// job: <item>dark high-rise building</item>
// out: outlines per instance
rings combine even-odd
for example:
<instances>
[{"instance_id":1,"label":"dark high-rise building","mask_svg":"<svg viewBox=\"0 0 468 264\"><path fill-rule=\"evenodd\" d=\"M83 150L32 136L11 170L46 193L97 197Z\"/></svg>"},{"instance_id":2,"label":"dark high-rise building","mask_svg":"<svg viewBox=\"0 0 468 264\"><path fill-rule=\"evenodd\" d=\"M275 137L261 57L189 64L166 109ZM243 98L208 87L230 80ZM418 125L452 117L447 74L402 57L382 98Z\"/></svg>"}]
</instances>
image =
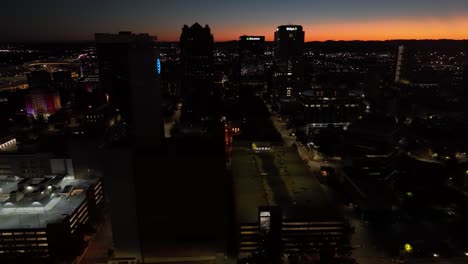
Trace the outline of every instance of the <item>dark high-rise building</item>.
<instances>
[{"instance_id":1,"label":"dark high-rise building","mask_svg":"<svg viewBox=\"0 0 468 264\"><path fill-rule=\"evenodd\" d=\"M44 70L39 70L41 71L33 71L27 76L29 88L47 88L51 83L51 74L48 72Z\"/></svg>"},{"instance_id":2,"label":"dark high-rise building","mask_svg":"<svg viewBox=\"0 0 468 264\"><path fill-rule=\"evenodd\" d=\"M275 70L273 83L274 87L273 92L273 96L276 101L287 102L291 101L303 88L303 79L304 71L303 54L304 38L305 34L302 27L298 25L283 25L278 27L275 33Z\"/></svg>"},{"instance_id":3,"label":"dark high-rise building","mask_svg":"<svg viewBox=\"0 0 468 264\"><path fill-rule=\"evenodd\" d=\"M265 37L263 36L247 36L245 35L240 37L239 44L239 55L242 56L246 54L260 55L264 55L265 49Z\"/></svg>"},{"instance_id":4,"label":"dark high-rise building","mask_svg":"<svg viewBox=\"0 0 468 264\"><path fill-rule=\"evenodd\" d=\"M239 42L239 66L240 72L239 76L241 85L250 86L254 88L258 94L264 91L265 77L265 36L241 36Z\"/></svg>"},{"instance_id":5,"label":"dark high-rise building","mask_svg":"<svg viewBox=\"0 0 468 264\"><path fill-rule=\"evenodd\" d=\"M213 57L214 39L208 24L204 27L197 23L196 23L189 27L186 24L182 29L182 33L180 37L180 58L184 76L183 85L183 92L185 97L189 96L194 93L204 92L199 89L206 89L210 87L201 87L212 81L214 69L213 62Z\"/></svg>"},{"instance_id":6,"label":"dark high-rise building","mask_svg":"<svg viewBox=\"0 0 468 264\"><path fill-rule=\"evenodd\" d=\"M125 33L117 35L97 35L97 49L100 66L100 77L103 87L109 91L110 103L111 107L117 107L116 103L121 103L129 113L130 122L126 126L130 132L135 131L133 137L124 135L118 140L114 140L103 149L102 161L104 177L110 192L113 247L114 252L110 263L150 263L162 261L170 262L212 260L218 257L223 260L225 250L224 233L225 229L224 216L223 191L224 155L223 127L219 124L219 136L199 138L175 138L159 141L161 122L160 116L161 108L159 101L160 74L164 72L164 62L155 55L152 41L148 35L136 35ZM199 57L201 47L187 47L193 56L187 56L189 66L196 61L203 63L205 58ZM113 87L118 87L117 96L128 96L129 102L123 97L112 103L112 91ZM93 121L102 118L99 113L88 113ZM186 100L182 106L186 107ZM210 107L209 103L203 102Z\"/></svg>"},{"instance_id":7,"label":"dark high-rise building","mask_svg":"<svg viewBox=\"0 0 468 264\"><path fill-rule=\"evenodd\" d=\"M147 205L146 201L150 201L145 192L141 191L142 186L153 184L148 172L141 168L149 164L153 164L158 159L150 153L155 153L160 145L162 135L161 101L159 80L158 55L153 38L146 34L134 34L127 32L122 32L118 34L96 34L97 50L100 78L102 87L108 96L109 105L116 113L120 113L119 118L115 119L120 125L114 124L114 128L109 130L108 134L112 138L107 145L102 156L103 170L110 192L113 241L115 253L113 257L118 259L127 258L142 260L142 249L141 232L145 232L141 225L141 218L143 207ZM127 128L128 133L121 132L122 127Z\"/></svg>"},{"instance_id":8,"label":"dark high-rise building","mask_svg":"<svg viewBox=\"0 0 468 264\"><path fill-rule=\"evenodd\" d=\"M158 55L153 38L147 34L133 34L130 32L121 32L118 34L96 34L97 50L99 65L99 76L103 90L106 95L103 102L108 102L115 110L119 112L124 120L130 124L136 137L141 146L158 145L162 131L162 125L160 109L161 99L159 84Z\"/></svg>"},{"instance_id":9,"label":"dark high-rise building","mask_svg":"<svg viewBox=\"0 0 468 264\"><path fill-rule=\"evenodd\" d=\"M305 33L302 26L298 25L284 25L277 27L275 34L275 44L276 48L275 55L276 57L287 58L293 57L302 56L304 44Z\"/></svg>"}]
</instances>

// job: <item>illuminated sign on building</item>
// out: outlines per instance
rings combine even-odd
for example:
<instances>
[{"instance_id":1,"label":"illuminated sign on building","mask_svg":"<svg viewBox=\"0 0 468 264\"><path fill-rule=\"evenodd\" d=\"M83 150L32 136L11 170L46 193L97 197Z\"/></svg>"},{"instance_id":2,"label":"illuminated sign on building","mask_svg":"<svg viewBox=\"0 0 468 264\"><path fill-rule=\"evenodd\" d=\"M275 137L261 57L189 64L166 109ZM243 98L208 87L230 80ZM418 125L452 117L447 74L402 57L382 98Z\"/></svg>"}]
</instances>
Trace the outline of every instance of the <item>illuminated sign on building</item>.
<instances>
[{"instance_id":1,"label":"illuminated sign on building","mask_svg":"<svg viewBox=\"0 0 468 264\"><path fill-rule=\"evenodd\" d=\"M159 58L158 57L156 62L157 70L157 74L160 75L161 73L161 62Z\"/></svg>"},{"instance_id":2,"label":"illuminated sign on building","mask_svg":"<svg viewBox=\"0 0 468 264\"><path fill-rule=\"evenodd\" d=\"M297 27L286 27L286 30L289 31L297 31Z\"/></svg>"},{"instance_id":3,"label":"illuminated sign on building","mask_svg":"<svg viewBox=\"0 0 468 264\"><path fill-rule=\"evenodd\" d=\"M260 40L260 37L247 37L246 40L251 41L256 41Z\"/></svg>"},{"instance_id":4,"label":"illuminated sign on building","mask_svg":"<svg viewBox=\"0 0 468 264\"><path fill-rule=\"evenodd\" d=\"M269 211L261 211L260 214L260 229L267 232L270 230L271 224L271 215Z\"/></svg>"}]
</instances>

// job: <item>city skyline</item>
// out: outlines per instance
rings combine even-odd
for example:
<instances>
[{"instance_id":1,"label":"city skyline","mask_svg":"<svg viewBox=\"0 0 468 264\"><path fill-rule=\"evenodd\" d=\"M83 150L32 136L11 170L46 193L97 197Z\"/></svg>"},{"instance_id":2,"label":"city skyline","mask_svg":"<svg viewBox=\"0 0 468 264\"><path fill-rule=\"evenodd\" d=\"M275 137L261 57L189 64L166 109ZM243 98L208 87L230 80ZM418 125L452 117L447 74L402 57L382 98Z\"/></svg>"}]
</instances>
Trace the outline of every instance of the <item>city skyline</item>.
<instances>
[{"instance_id":1,"label":"city skyline","mask_svg":"<svg viewBox=\"0 0 468 264\"><path fill-rule=\"evenodd\" d=\"M126 1L117 6L107 5L108 0L97 3L86 0L76 3L68 3L51 0L39 2L23 0L8 3L1 17L5 25L15 25L15 31L9 26L0 27L1 34L0 41L62 41L91 40L96 32L111 32L122 31L145 32L157 36L160 41L178 41L183 24L190 25L197 22L203 25L208 24L211 28L216 42L236 40L242 35L264 35L267 41L272 41L275 28L282 24L302 24L306 33L305 41L348 40L432 39L467 39L465 30L468 26L468 6L462 0L438 1L422 1L418 0L408 3L399 0L390 2L361 0L352 2L337 0L322 2L297 0L292 2L270 1L259 1L251 2L243 1L217 3L211 0L183 3L179 0L167 2L143 1L134 2ZM17 16L15 10L23 12L23 16ZM29 6L27 10L20 9Z\"/></svg>"}]
</instances>

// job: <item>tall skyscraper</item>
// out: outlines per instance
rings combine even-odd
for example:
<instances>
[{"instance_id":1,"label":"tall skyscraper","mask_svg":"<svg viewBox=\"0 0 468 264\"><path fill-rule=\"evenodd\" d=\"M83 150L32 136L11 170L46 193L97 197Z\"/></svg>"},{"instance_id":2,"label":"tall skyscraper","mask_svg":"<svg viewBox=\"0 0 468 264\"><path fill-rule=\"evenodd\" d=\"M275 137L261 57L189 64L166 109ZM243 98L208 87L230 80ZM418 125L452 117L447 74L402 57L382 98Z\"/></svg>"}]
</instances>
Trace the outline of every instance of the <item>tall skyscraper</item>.
<instances>
[{"instance_id":1,"label":"tall skyscraper","mask_svg":"<svg viewBox=\"0 0 468 264\"><path fill-rule=\"evenodd\" d=\"M402 75L405 59L405 48L402 44L401 46L399 46L397 58L396 70L395 77L395 82L400 82L402 77Z\"/></svg>"},{"instance_id":2,"label":"tall skyscraper","mask_svg":"<svg viewBox=\"0 0 468 264\"><path fill-rule=\"evenodd\" d=\"M103 151L102 160L104 171L104 179L110 190L112 228L113 233L114 257L118 259L125 258L141 261L143 259L141 233L146 231L142 226L143 210L152 210L146 207L151 201L147 196L146 192L141 191L142 186L151 185L154 177L150 177L147 167L157 161L155 154L160 146L162 134L161 101L158 67L161 67L153 38L146 34L133 34L129 32L121 32L117 34L96 34L96 39L100 78L103 88L108 96L109 105L117 112L121 114L120 122L128 129L128 133L121 133L119 140L114 140Z\"/></svg>"},{"instance_id":3,"label":"tall skyscraper","mask_svg":"<svg viewBox=\"0 0 468 264\"><path fill-rule=\"evenodd\" d=\"M245 86L249 86L255 89L255 93L260 93L264 91L265 77L265 36L241 36L239 42L239 69L240 71L239 76L241 85Z\"/></svg>"},{"instance_id":4,"label":"tall skyscraper","mask_svg":"<svg viewBox=\"0 0 468 264\"><path fill-rule=\"evenodd\" d=\"M223 177L224 169L224 141L219 137L177 138L162 141L158 144L160 118L159 91L159 69L165 66L157 57L153 47L153 42L148 35L137 35L125 33L117 35L96 35L103 88L108 89L111 106L118 107L118 103L126 107L119 112L129 111L127 115L131 121L127 126L132 134L105 146L102 157L104 180L110 192L112 231L114 252L111 263L141 263L198 261L202 259L212 260L218 258L223 259L225 250L224 229ZM115 86L120 89L113 95L112 90ZM112 96L122 96L113 102ZM186 108L186 100L182 106ZM131 101L125 101L126 96Z\"/></svg>"},{"instance_id":5,"label":"tall skyscraper","mask_svg":"<svg viewBox=\"0 0 468 264\"><path fill-rule=\"evenodd\" d=\"M299 25L282 25L277 27L277 30L274 35L275 35L276 57L286 58L302 56L304 45L305 32L303 31L303 27Z\"/></svg>"},{"instance_id":6,"label":"tall skyscraper","mask_svg":"<svg viewBox=\"0 0 468 264\"><path fill-rule=\"evenodd\" d=\"M162 121L160 109L161 99L159 84L158 55L153 38L147 34L133 34L130 32L121 32L118 34L96 34L97 53L99 64L99 72L101 84L105 94L107 94L109 103L114 109L120 113L123 118L131 127L135 136L138 145L145 147L158 144L161 137L162 129Z\"/></svg>"},{"instance_id":7,"label":"tall skyscraper","mask_svg":"<svg viewBox=\"0 0 468 264\"><path fill-rule=\"evenodd\" d=\"M187 97L194 93L201 92L199 88L204 89L207 87L201 88L212 81L214 69L213 60L214 38L208 25L202 27L198 22L189 27L185 24L182 29L182 33L180 37L180 58L183 69L184 80L183 83L183 95Z\"/></svg>"},{"instance_id":8,"label":"tall skyscraper","mask_svg":"<svg viewBox=\"0 0 468 264\"><path fill-rule=\"evenodd\" d=\"M291 101L303 88L304 63L303 62L304 32L302 26L298 25L283 25L278 27L274 35L275 39L275 70L273 84L274 82L274 88L273 95L276 101L285 102Z\"/></svg>"}]
</instances>

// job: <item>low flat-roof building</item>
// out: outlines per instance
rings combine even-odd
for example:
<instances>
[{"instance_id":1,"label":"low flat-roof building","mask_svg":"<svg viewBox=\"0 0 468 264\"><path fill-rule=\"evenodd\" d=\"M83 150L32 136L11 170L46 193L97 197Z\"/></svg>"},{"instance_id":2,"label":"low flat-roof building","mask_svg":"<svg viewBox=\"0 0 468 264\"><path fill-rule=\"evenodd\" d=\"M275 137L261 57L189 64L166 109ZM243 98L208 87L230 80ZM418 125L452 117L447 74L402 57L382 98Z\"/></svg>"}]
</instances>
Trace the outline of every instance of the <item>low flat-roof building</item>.
<instances>
[{"instance_id":1,"label":"low flat-roof building","mask_svg":"<svg viewBox=\"0 0 468 264\"><path fill-rule=\"evenodd\" d=\"M233 146L232 157L232 168L236 225L237 229L238 251L240 255L258 250L260 237L266 232L271 234L277 240L272 243L285 254L296 252L301 249L319 253L322 248L331 246L336 249L346 243L347 225L342 214L334 206L316 178L309 171L304 162L293 148L275 145L271 145L263 151L254 150L249 143Z\"/></svg>"},{"instance_id":2,"label":"low flat-roof building","mask_svg":"<svg viewBox=\"0 0 468 264\"><path fill-rule=\"evenodd\" d=\"M83 228L96 213L103 201L101 180L77 180L70 176L61 176L47 176L40 178L19 178L15 176L0 176L0 261L30 262L39 263L53 263L73 258L79 255L85 247Z\"/></svg>"}]
</instances>

